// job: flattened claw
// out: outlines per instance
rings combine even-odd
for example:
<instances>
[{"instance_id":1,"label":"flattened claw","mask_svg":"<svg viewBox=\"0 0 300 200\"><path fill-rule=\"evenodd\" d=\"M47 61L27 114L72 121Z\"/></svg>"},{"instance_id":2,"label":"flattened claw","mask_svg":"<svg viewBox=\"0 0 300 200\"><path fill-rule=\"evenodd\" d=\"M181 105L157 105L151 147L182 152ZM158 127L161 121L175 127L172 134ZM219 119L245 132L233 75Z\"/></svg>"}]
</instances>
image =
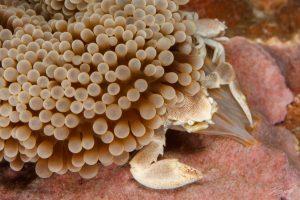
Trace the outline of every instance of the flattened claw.
<instances>
[{"instance_id":1,"label":"flattened claw","mask_svg":"<svg viewBox=\"0 0 300 200\"><path fill-rule=\"evenodd\" d=\"M139 171L135 171L133 167L131 171L134 177L138 182L147 187L155 189L172 189L180 187L200 180L203 176L201 172L191 167L179 162L177 159L166 159L154 163L150 165L150 166Z\"/></svg>"},{"instance_id":2,"label":"flattened claw","mask_svg":"<svg viewBox=\"0 0 300 200\"><path fill-rule=\"evenodd\" d=\"M164 136L165 132L162 128L157 131L153 141L136 154L130 162L131 169L130 170L135 180L141 184L147 187L154 189L172 189L176 188L192 183L201 179L202 177L202 173L195 169L177 161L176 159L168 159L157 161L158 156L163 153L163 147L165 143L165 138Z\"/></svg>"}]
</instances>

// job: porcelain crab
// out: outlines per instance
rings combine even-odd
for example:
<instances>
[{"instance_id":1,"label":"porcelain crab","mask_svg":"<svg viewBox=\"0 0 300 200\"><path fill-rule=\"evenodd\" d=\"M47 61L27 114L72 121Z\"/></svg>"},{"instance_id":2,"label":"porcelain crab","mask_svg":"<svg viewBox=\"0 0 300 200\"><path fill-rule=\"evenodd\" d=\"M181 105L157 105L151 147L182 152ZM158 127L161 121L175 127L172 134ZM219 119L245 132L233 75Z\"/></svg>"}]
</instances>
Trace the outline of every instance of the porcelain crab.
<instances>
[{"instance_id":1,"label":"porcelain crab","mask_svg":"<svg viewBox=\"0 0 300 200\"><path fill-rule=\"evenodd\" d=\"M199 57L206 61L203 68L205 72L199 80L203 87L199 93L193 97L185 96L185 100L181 107L168 107L165 125L156 131L152 142L137 153L130 162L131 172L134 178L143 185L155 189L173 189L198 181L204 176L200 171L182 163L175 159L163 159L158 161L158 157L163 154L163 150L165 143L165 134L168 129L179 130L194 134L206 134L221 135L233 137L246 144L250 144L255 143L255 139L248 133L246 127L253 127L253 122L252 117L245 98L238 85L233 67L229 63L225 62L225 51L221 42L225 42L229 39L224 37L226 26L224 23L216 19L198 19L197 13L185 12L182 15L189 19L194 19L197 31L193 36ZM207 58L207 48L213 51L212 59Z\"/></svg>"}]
</instances>

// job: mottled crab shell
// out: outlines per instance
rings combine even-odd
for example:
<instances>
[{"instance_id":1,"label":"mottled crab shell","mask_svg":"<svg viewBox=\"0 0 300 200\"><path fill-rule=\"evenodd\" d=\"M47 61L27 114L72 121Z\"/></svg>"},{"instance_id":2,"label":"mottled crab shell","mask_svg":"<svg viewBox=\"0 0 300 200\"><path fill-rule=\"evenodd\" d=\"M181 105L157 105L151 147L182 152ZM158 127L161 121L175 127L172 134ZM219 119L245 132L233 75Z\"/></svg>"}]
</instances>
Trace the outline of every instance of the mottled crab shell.
<instances>
[{"instance_id":1,"label":"mottled crab shell","mask_svg":"<svg viewBox=\"0 0 300 200\"><path fill-rule=\"evenodd\" d=\"M200 19L196 21L197 30L199 30L198 32L202 37L207 38L211 38L219 36L225 33L226 28L227 28L225 24L222 22L216 19Z\"/></svg>"},{"instance_id":2,"label":"mottled crab shell","mask_svg":"<svg viewBox=\"0 0 300 200\"><path fill-rule=\"evenodd\" d=\"M196 30L195 21L184 18L178 7L188 1L152 0L114 0L104 0L100 2L74 1L46 1L40 0L39 10L32 1L1 1L6 4L0 8L1 25L0 38L1 43L0 54L1 65L0 72L0 98L1 102L0 113L0 154L14 170L20 170L26 162L36 162L36 171L39 176L45 178L50 176L54 173L63 174L68 171L77 172L84 178L90 178L96 175L100 163L105 166L113 163L121 165L128 161L130 152L141 148L152 141L155 130L174 122L178 125L191 125L199 123L209 124L216 109L214 101L210 98L205 84L212 84L215 79L210 79L203 68L204 58L198 55L193 39ZM188 112L179 118L176 110L185 107ZM84 2L88 4L79 10L80 2ZM76 13L72 16L65 8L72 10ZM216 73L222 80L224 76L220 73Z\"/></svg>"}]
</instances>

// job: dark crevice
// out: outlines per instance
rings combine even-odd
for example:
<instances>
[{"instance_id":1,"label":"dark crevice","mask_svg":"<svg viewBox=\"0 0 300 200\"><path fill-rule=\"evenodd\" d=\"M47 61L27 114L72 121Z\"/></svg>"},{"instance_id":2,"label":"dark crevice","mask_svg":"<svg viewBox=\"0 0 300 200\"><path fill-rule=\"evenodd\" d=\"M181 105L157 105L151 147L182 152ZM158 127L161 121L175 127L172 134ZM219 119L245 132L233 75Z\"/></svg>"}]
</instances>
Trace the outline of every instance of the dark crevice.
<instances>
[{"instance_id":1,"label":"dark crevice","mask_svg":"<svg viewBox=\"0 0 300 200\"><path fill-rule=\"evenodd\" d=\"M8 162L3 161L1 162L0 163L0 184L6 188L7 189L13 190L18 189L23 189L27 187L31 182L37 178L37 176L35 172L34 164L32 163L26 163L21 171L17 172L12 170L10 167Z\"/></svg>"}]
</instances>

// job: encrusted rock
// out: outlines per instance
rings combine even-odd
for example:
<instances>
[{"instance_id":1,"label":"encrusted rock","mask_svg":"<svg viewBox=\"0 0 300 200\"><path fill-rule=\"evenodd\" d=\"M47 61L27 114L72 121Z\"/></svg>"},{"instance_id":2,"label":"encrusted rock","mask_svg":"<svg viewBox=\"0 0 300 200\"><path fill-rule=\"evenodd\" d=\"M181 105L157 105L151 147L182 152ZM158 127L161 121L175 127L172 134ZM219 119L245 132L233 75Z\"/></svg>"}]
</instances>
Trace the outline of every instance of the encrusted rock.
<instances>
[{"instance_id":1,"label":"encrusted rock","mask_svg":"<svg viewBox=\"0 0 300 200\"><path fill-rule=\"evenodd\" d=\"M262 45L263 48L266 49L269 54L273 57L277 64L280 68L284 76L285 76L288 87L296 94L300 93L300 75L299 77L300 71L300 43L299 38L296 37L294 41L284 42L282 42L278 40L270 40L270 42L264 43Z\"/></svg>"},{"instance_id":2,"label":"encrusted rock","mask_svg":"<svg viewBox=\"0 0 300 200\"><path fill-rule=\"evenodd\" d=\"M234 37L226 44L225 44L228 60L234 67L239 81L246 96L251 106L265 116L271 123L275 124L283 121L287 113L287 105L293 101L293 95L289 88L287 88L284 77L281 73L279 68L275 60L268 52L258 45L247 40L247 39L240 37Z\"/></svg>"}]
</instances>

